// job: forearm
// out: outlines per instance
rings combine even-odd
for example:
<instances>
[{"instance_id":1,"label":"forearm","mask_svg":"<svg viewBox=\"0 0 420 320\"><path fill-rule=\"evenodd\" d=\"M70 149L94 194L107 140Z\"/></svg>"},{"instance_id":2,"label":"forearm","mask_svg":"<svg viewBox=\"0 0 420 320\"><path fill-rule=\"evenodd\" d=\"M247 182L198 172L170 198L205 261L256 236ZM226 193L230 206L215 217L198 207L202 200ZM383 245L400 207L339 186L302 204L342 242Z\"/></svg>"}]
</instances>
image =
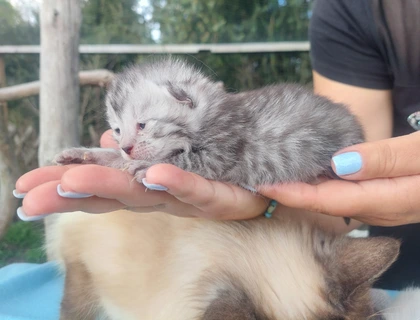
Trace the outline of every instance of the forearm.
<instances>
[{"instance_id":1,"label":"forearm","mask_svg":"<svg viewBox=\"0 0 420 320\"><path fill-rule=\"evenodd\" d=\"M392 102L390 90L374 90L352 86L337 82L324 77L316 72L313 72L314 84L314 93L324 96L336 102L345 104L359 120L364 128L366 141L375 141L392 137ZM341 217L334 217L322 214L316 215L312 213L306 213L306 215L313 216L323 226L334 229L337 233L346 233L356 228L360 227L362 223L352 218L350 225L346 225Z\"/></svg>"},{"instance_id":2,"label":"forearm","mask_svg":"<svg viewBox=\"0 0 420 320\"><path fill-rule=\"evenodd\" d=\"M314 92L319 95L325 96L335 102L342 103L346 105L350 110L360 121L365 132L366 141L375 141L389 138L392 136L393 116L392 112L393 108L392 101L392 95L390 90L378 90L362 88L340 83L326 78L314 71L313 73L314 87Z\"/></svg>"}]
</instances>

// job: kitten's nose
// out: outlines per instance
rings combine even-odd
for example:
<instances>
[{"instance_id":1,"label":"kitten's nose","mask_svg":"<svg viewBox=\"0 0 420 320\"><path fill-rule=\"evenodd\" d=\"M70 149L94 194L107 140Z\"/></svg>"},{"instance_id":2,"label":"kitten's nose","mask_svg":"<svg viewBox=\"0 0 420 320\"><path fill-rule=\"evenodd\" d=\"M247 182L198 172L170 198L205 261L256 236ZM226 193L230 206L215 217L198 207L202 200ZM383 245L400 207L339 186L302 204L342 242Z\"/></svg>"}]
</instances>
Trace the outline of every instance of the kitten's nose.
<instances>
[{"instance_id":1,"label":"kitten's nose","mask_svg":"<svg viewBox=\"0 0 420 320\"><path fill-rule=\"evenodd\" d=\"M131 152L133 148L133 146L126 146L128 147L123 147L122 149L126 154L130 155Z\"/></svg>"}]
</instances>

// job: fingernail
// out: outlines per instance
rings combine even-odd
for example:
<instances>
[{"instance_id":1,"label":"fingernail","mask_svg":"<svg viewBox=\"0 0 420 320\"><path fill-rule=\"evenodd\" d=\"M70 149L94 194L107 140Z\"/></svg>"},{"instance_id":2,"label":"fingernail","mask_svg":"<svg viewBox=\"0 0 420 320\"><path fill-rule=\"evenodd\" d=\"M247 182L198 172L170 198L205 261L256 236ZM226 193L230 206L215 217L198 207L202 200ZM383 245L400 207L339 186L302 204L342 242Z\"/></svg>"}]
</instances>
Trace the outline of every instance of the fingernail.
<instances>
[{"instance_id":1,"label":"fingernail","mask_svg":"<svg viewBox=\"0 0 420 320\"><path fill-rule=\"evenodd\" d=\"M253 193L257 193L257 190L253 187L246 185L242 185L241 183L241 187Z\"/></svg>"},{"instance_id":2,"label":"fingernail","mask_svg":"<svg viewBox=\"0 0 420 320\"><path fill-rule=\"evenodd\" d=\"M62 189L61 184L57 185L57 192L61 197L78 199L91 197L94 195L92 194L84 193L66 192Z\"/></svg>"},{"instance_id":3,"label":"fingernail","mask_svg":"<svg viewBox=\"0 0 420 320\"><path fill-rule=\"evenodd\" d=\"M13 190L13 194L15 198L23 199L26 195L28 193L19 193L15 190Z\"/></svg>"},{"instance_id":4,"label":"fingernail","mask_svg":"<svg viewBox=\"0 0 420 320\"><path fill-rule=\"evenodd\" d=\"M155 184L151 184L147 183L146 179L144 178L143 177L142 182L143 184L146 188L157 191L167 191L168 189L168 188L161 185Z\"/></svg>"},{"instance_id":5,"label":"fingernail","mask_svg":"<svg viewBox=\"0 0 420 320\"><path fill-rule=\"evenodd\" d=\"M32 216L27 216L22 207L19 207L17 210L17 214L20 219L20 220L28 222L32 221L36 221L41 220L50 215L52 215L53 214L48 214Z\"/></svg>"},{"instance_id":6,"label":"fingernail","mask_svg":"<svg viewBox=\"0 0 420 320\"><path fill-rule=\"evenodd\" d=\"M346 152L348 153L344 153L334 156L332 159L335 166L337 175L341 176L342 175L346 175L353 174L359 171L362 167L362 159L361 155L357 152Z\"/></svg>"}]
</instances>

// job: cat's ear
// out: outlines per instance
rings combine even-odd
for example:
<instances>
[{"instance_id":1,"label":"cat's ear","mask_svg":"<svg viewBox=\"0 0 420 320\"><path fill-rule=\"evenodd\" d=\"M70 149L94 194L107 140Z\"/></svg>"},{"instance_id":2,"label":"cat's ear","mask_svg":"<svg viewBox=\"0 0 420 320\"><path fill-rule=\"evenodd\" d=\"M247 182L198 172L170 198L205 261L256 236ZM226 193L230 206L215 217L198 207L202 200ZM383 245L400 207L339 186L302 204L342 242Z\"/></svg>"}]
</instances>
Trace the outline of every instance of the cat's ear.
<instances>
[{"instance_id":1,"label":"cat's ear","mask_svg":"<svg viewBox=\"0 0 420 320\"><path fill-rule=\"evenodd\" d=\"M201 319L202 320L257 320L268 319L265 317L258 316L253 303L249 297L247 296L245 292L242 292L237 289L232 288L219 292L218 296L213 300L205 311Z\"/></svg>"},{"instance_id":2,"label":"cat's ear","mask_svg":"<svg viewBox=\"0 0 420 320\"><path fill-rule=\"evenodd\" d=\"M177 100L178 103L188 106L191 109L195 108L195 106L191 98L187 93L186 91L181 88L177 87L170 82L167 82L166 87L170 95Z\"/></svg>"},{"instance_id":3,"label":"cat's ear","mask_svg":"<svg viewBox=\"0 0 420 320\"><path fill-rule=\"evenodd\" d=\"M338 280L346 294L350 295L360 287L366 285L370 285L386 271L398 257L400 245L400 241L392 238L382 237L371 237L369 238L348 238L335 248L334 259L332 266L337 268L336 273Z\"/></svg>"}]
</instances>

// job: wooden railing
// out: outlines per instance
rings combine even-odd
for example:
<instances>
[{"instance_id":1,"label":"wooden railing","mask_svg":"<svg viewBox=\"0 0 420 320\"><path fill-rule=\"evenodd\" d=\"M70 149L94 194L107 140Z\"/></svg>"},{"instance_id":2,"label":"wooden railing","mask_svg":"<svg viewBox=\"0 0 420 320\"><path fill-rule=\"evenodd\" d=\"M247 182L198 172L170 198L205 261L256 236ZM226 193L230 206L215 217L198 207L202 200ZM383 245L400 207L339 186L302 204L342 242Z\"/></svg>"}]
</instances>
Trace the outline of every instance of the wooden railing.
<instances>
[{"instance_id":1,"label":"wooden railing","mask_svg":"<svg viewBox=\"0 0 420 320\"><path fill-rule=\"evenodd\" d=\"M309 51L310 46L308 41L287 41L289 42L233 43L207 44L172 44L162 45L158 44L146 45L122 44L92 45L79 45L79 54L166 54L195 54L201 52L208 52L216 54L239 53L255 53L278 52L290 52ZM20 45L12 46L6 45L0 47L0 54L40 54L41 47L37 45Z\"/></svg>"},{"instance_id":2,"label":"wooden railing","mask_svg":"<svg viewBox=\"0 0 420 320\"><path fill-rule=\"evenodd\" d=\"M25 98L31 96L38 95L40 91L40 81L35 81L28 83L6 87L0 88L0 102L4 102L14 100ZM96 69L98 70L83 71L79 72L79 81L81 86L88 85L104 86L111 81L114 76L114 73L108 70L104 69Z\"/></svg>"}]
</instances>

